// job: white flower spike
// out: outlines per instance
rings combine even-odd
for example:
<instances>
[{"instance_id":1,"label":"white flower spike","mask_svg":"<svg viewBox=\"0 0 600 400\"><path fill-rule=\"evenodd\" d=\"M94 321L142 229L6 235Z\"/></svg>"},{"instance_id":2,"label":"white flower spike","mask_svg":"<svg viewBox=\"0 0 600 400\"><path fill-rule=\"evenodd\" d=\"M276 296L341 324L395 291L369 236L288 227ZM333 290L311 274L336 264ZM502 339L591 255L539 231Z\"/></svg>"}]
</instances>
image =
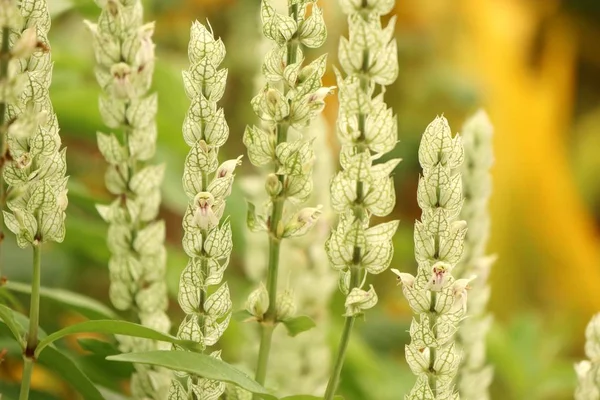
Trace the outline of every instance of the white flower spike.
<instances>
[{"instance_id":1,"label":"white flower spike","mask_svg":"<svg viewBox=\"0 0 600 400\"><path fill-rule=\"evenodd\" d=\"M394 159L384 163L373 163L382 156L393 150L397 142L397 119L384 100L385 86L394 82L398 74L397 49L396 41L393 37L394 16L387 27L382 26L381 17L391 11L394 1L386 0L357 1L351 0L340 0L341 9L348 16L349 36L340 40L338 58L345 76L336 69L337 82L339 90L339 111L337 123L338 137L342 145L339 159L342 170L335 175L330 188L332 207L340 215L339 222L325 245L332 267L340 273L339 288L346 297L346 323L336 363L325 394L325 400L333 399L343 362L345 351L354 319L376 304L377 298L374 288L364 290L367 274L379 274L389 267L393 254L392 237L398 227L398 220L369 227L371 215L383 217L391 213L395 204L394 180L390 175L400 160ZM381 88L376 96L376 85Z\"/></svg>"},{"instance_id":2,"label":"white flower spike","mask_svg":"<svg viewBox=\"0 0 600 400\"><path fill-rule=\"evenodd\" d=\"M141 0L107 0L98 3L102 9L97 23L86 22L91 33L97 66L95 70L97 80L103 91L100 97L100 112L107 128L123 131L123 136L98 132L97 139L99 149L109 165L105 178L107 189L117 197L110 205L96 205L100 215L109 224L108 245L111 252L109 267L111 282L109 297L117 309L135 311L142 324L167 333L172 325L166 313L168 302L165 275L166 265L165 222L157 219L161 200L160 187L164 173L164 166L151 165L148 161L154 156L157 134L156 121L157 95L148 93L152 80L154 65L153 23L143 24L143 11ZM132 394L135 399L164 400L169 389L172 372L161 368L138 365L131 381ZM169 347L158 342L119 337L121 351L162 350Z\"/></svg>"},{"instance_id":3,"label":"white flower spike","mask_svg":"<svg viewBox=\"0 0 600 400\"><path fill-rule=\"evenodd\" d=\"M453 137L445 117L437 117L426 129L419 148L419 160L423 169L423 176L419 179L418 202L422 210L421 220L415 223L415 252L418 268L416 277L393 270L403 284L403 292L415 314L410 329L411 343L406 346L406 359L417 380L411 392L405 396L405 400L440 399L459 399L454 387L454 379L458 371L461 355L454 341L454 335L466 313L468 285L473 278L456 280L453 275L456 264L462 256L464 237L467 229L464 221L457 220L463 202L461 177L457 170L463 159L463 149L460 136Z\"/></svg>"},{"instance_id":4,"label":"white flower spike","mask_svg":"<svg viewBox=\"0 0 600 400\"><path fill-rule=\"evenodd\" d=\"M235 170L241 163L241 156L218 165L217 156L220 148L228 140L229 130L223 112L217 105L224 93L228 71L219 67L225 55L225 47L220 39L215 39L211 31L197 21L192 24L189 47L190 68L183 72L184 88L191 102L183 127L183 135L186 142L191 148L186 158L184 167L183 186L188 198L188 207L183 220L184 235L183 246L190 259L180 278L178 299L181 307L187 315L179 327L178 337L198 342L204 349L215 345L228 326L232 310L229 288L223 277L233 247L231 227L228 220L220 224L227 198L231 192ZM219 398L225 391L226 385L222 382L206 379L193 375L187 375L184 386L177 380L172 380L168 400L180 400L192 398L199 400L210 400ZM220 358L220 352L212 352L211 356Z\"/></svg>"},{"instance_id":5,"label":"white flower spike","mask_svg":"<svg viewBox=\"0 0 600 400\"><path fill-rule=\"evenodd\" d=\"M486 247L489 235L490 219L488 204L491 192L491 180L490 169L493 163L493 155L492 142L493 128L487 115L483 110L479 110L463 126L462 135L465 161L461 167L463 192L465 198L461 212L461 218L467 222L469 228L465 238L463 256L455 269L455 276L459 278L456 283L463 281L469 286L468 298L464 290L456 293L461 304L456 307L468 308L468 317L461 322L457 338L457 342L461 345L464 353L458 376L458 389L462 398L490 400L489 387L493 378L493 370L484 357L486 345L486 336L493 318L485 311L491 288L486 284L495 256L486 255Z\"/></svg>"}]
</instances>

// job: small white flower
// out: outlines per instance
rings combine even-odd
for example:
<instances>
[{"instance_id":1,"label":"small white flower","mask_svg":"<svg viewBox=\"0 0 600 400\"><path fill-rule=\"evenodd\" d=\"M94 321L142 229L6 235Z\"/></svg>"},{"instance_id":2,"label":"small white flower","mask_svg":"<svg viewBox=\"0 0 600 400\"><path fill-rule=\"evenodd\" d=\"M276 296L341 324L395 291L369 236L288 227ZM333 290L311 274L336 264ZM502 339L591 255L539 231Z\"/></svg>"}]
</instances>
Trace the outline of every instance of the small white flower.
<instances>
[{"instance_id":1,"label":"small white flower","mask_svg":"<svg viewBox=\"0 0 600 400\"><path fill-rule=\"evenodd\" d=\"M391 273L392 272L397 276L398 280L398 284L402 284L403 286L412 287L415 281L415 277L412 275L407 273L403 273L396 269L391 269Z\"/></svg>"},{"instance_id":2,"label":"small white flower","mask_svg":"<svg viewBox=\"0 0 600 400\"><path fill-rule=\"evenodd\" d=\"M120 98L130 98L133 96L134 90L131 80L131 68L128 64L124 63L119 63L111 66L111 74L113 78L112 87L113 93L115 97Z\"/></svg>"},{"instance_id":3,"label":"small white flower","mask_svg":"<svg viewBox=\"0 0 600 400\"><path fill-rule=\"evenodd\" d=\"M213 195L209 192L201 192L196 195L194 202L195 207L194 216L194 221L200 229L205 230L213 227L218 224L219 219L215 213L213 206L215 202Z\"/></svg>"},{"instance_id":4,"label":"small white flower","mask_svg":"<svg viewBox=\"0 0 600 400\"><path fill-rule=\"evenodd\" d=\"M431 271L431 276L426 289L433 291L441 291L448 279L450 272L452 266L444 262L438 261L432 266Z\"/></svg>"}]
</instances>

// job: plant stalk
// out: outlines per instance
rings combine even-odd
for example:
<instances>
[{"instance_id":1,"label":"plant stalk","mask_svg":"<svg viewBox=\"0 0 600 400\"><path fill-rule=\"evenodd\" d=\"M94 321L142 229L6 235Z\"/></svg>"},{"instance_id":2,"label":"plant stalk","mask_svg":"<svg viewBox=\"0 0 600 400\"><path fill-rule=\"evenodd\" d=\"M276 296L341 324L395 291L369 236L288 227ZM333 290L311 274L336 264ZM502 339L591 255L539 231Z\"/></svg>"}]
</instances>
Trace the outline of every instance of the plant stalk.
<instances>
[{"instance_id":1,"label":"plant stalk","mask_svg":"<svg viewBox=\"0 0 600 400\"><path fill-rule=\"evenodd\" d=\"M356 317L352 316L346 318L338 350L334 367L327 386L324 399L327 400L332 400L336 392L344 362L347 349ZM349 292L360 284L360 276L361 247L356 245L353 247L353 264L350 271L351 275L350 279ZM362 219L366 217L363 210L362 205L365 196L364 189L364 184L361 180L356 182L355 218ZM358 116L358 122L359 136L357 139L358 152L362 152L369 151L364 142L366 135L366 123L367 115L360 113ZM366 75L369 67L369 50L363 50L362 73L360 77L360 89L367 94L369 85L369 80Z\"/></svg>"},{"instance_id":2,"label":"plant stalk","mask_svg":"<svg viewBox=\"0 0 600 400\"><path fill-rule=\"evenodd\" d=\"M351 335L356 318L355 316L346 316L345 322L340 342L334 367L327 386L324 398L324 400L332 400L336 392L339 382L345 358L345 356L350 340ZM350 290L355 287L358 287L360 276L358 267L353 266L351 270L350 286Z\"/></svg>"},{"instance_id":3,"label":"plant stalk","mask_svg":"<svg viewBox=\"0 0 600 400\"><path fill-rule=\"evenodd\" d=\"M261 324L261 340L259 352L259 356L256 371L255 380L262 385L265 382L272 339L273 331L277 323L276 319L277 307L276 309L277 291L278 273L280 253L280 233L278 228L282 218L285 200L285 196L279 195L272 199L273 205L269 223L269 256L267 278L267 289L269 296L269 306L265 314L264 319ZM295 64L296 60L298 44L293 37L287 45L287 65ZM287 141L287 137L289 126L287 122L277 124L276 142L276 146ZM289 7L289 14L294 20L298 20L298 4L294 4ZM277 177L284 188L286 178L284 174ZM253 398L258 399L258 395Z\"/></svg>"},{"instance_id":4,"label":"plant stalk","mask_svg":"<svg viewBox=\"0 0 600 400\"><path fill-rule=\"evenodd\" d=\"M38 342L39 311L40 297L41 265L41 244L33 245L33 266L32 285L30 306L29 325L26 347L24 351L24 366L19 400L27 400L29 396L30 385L34 361L35 363L34 355Z\"/></svg>"},{"instance_id":5,"label":"plant stalk","mask_svg":"<svg viewBox=\"0 0 600 400\"><path fill-rule=\"evenodd\" d=\"M6 110L7 106L5 102L0 102L0 277L2 276L1 245L4 239L4 218L3 211L5 207L6 197L4 185L3 171L6 160L6 137L7 127L5 126L6 122ZM8 73L8 66L10 58L9 49L9 28L2 28L2 42L0 52L0 81L7 79Z\"/></svg>"}]
</instances>

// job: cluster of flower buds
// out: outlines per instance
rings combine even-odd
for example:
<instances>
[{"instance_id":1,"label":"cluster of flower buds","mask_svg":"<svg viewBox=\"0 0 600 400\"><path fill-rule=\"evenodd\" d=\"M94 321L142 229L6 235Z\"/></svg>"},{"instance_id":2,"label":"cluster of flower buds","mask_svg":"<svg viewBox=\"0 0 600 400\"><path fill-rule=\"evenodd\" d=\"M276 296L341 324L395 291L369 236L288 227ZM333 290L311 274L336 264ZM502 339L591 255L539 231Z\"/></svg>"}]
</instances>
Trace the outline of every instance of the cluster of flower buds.
<instances>
[{"instance_id":1,"label":"cluster of flower buds","mask_svg":"<svg viewBox=\"0 0 600 400\"><path fill-rule=\"evenodd\" d=\"M585 332L586 338L585 349L585 353L589 360L585 360L580 362L575 365L575 369L578 380L578 385L575 391L575 400L596 400L600 399L600 314L596 314L591 320L588 325Z\"/></svg>"},{"instance_id":2,"label":"cluster of flower buds","mask_svg":"<svg viewBox=\"0 0 600 400\"><path fill-rule=\"evenodd\" d=\"M157 108L157 94L146 94L150 88L154 66L153 23L143 24L143 8L140 0L107 0L100 3L102 10L97 23L86 22L93 37L93 44L97 65L95 71L97 80L103 90L99 103L100 112L107 127L120 131L121 135L97 133L98 148L109 165L105 178L107 189L117 197L110 205L97 205L100 215L109 225L107 242L111 253L109 268L111 281L110 298L116 309L135 311L142 324L167 333L171 325L166 312L168 301L165 279L166 257L164 220L157 220L161 200L160 187L164 173L164 166L147 163L155 154L157 131L155 119ZM170 374L163 370L136 364L136 372L132 378L132 394L137 399L164 399L169 388ZM152 341L121 337L120 344L123 351L140 351L164 348L165 344Z\"/></svg>"},{"instance_id":3,"label":"cluster of flower buds","mask_svg":"<svg viewBox=\"0 0 600 400\"><path fill-rule=\"evenodd\" d=\"M291 212L284 207L285 199L295 205L303 203L308 199L313 189L312 172L314 158L313 141L302 136L302 131L324 108L324 99L334 88L322 87L321 79L326 69L326 54L304 66L303 46L313 48L321 47L326 38L326 30L321 9L315 4L316 0L298 0L290 2L290 15L279 14L267 0L263 0L261 7L262 26L264 35L276 44L266 55L262 70L267 82L252 102L253 109L263 123L263 127L247 126L243 138L251 162L256 166L272 166L275 171L267 176L265 186L269 199L267 206L269 217L257 212L253 205L250 206L248 224L251 231L270 231L273 238L280 239L304 235L315 223L321 212L321 207L310 207ZM309 3L311 12L308 17Z\"/></svg>"},{"instance_id":4,"label":"cluster of flower buds","mask_svg":"<svg viewBox=\"0 0 600 400\"><path fill-rule=\"evenodd\" d=\"M327 144L327 136L322 134L328 129L324 116L318 116L305 134L315 137L314 189L309 201L323 205L324 211L314 228L304 236L283 241L281 245L281 258L279 275L283 277L278 284L278 293L279 301L277 315L283 318L296 308L316 322L315 327L292 338L285 330L274 330L269 365L268 387L275 387L277 396L289 396L299 393L321 395L330 373L330 352L328 338L330 316L328 310L328 305L336 288L336 273L330 268L322 243L328 236L332 217L329 206L329 190L330 178L336 169L330 148ZM267 263L268 249L267 238L263 235L258 235L248 232L246 239L244 268L249 279L258 283L264 277ZM258 198L263 194L260 182L262 178L255 176L243 178L243 187L245 194L250 198ZM248 302L248 311L254 315L263 315L266 310L264 306L268 301L267 289L261 289L252 296L263 296ZM259 343L260 339L257 330L247 329L245 333L247 346ZM250 365L254 365L256 360L252 358L253 352L246 352L249 356L245 361ZM249 307L263 307L258 310Z\"/></svg>"},{"instance_id":5,"label":"cluster of flower buds","mask_svg":"<svg viewBox=\"0 0 600 400\"><path fill-rule=\"evenodd\" d=\"M458 388L461 398L486 400L490 398L489 389L493 376L493 368L486 364L486 336L493 318L485 311L490 294L490 289L486 282L495 257L485 253L490 227L490 216L487 208L491 190L491 177L489 170L493 163L492 137L493 128L485 112L481 109L466 122L461 135L464 147L465 161L462 166L462 176L464 200L460 218L466 221L469 228L465 238L463 257L455 269L454 275L460 278L467 278L475 274L476 278L472 283L468 298L469 317L462 321L457 335L463 351L463 358L458 377Z\"/></svg>"},{"instance_id":6,"label":"cluster of flower buds","mask_svg":"<svg viewBox=\"0 0 600 400\"><path fill-rule=\"evenodd\" d=\"M390 175L401 159L394 159L381 163L373 163L396 146L397 138L397 118L384 101L384 86L392 83L398 75L397 50L394 34L394 17L386 27L381 26L381 16L391 11L395 1L383 0L355 1L351 0L341 0L343 12L348 13L349 37L341 39L339 50L340 63L346 75L345 79L337 70L340 106L337 129L342 146L340 156L342 171L335 175L331 185L332 208L340 215L339 224L325 245L332 267L340 272L339 288L346 295L345 316L352 317L359 315L377 303L377 296L372 286L366 291L364 287L367 274L379 274L388 268L393 255L392 237L397 229L398 221L392 221L369 227L370 215L384 217L392 211L396 201L393 179ZM376 85L381 85L381 91L375 96Z\"/></svg>"},{"instance_id":7,"label":"cluster of flower buds","mask_svg":"<svg viewBox=\"0 0 600 400\"><path fill-rule=\"evenodd\" d=\"M453 137L445 117L437 117L426 129L419 148L419 160L424 172L418 187L418 203L422 211L421 221L416 221L414 234L415 252L418 268L416 277L393 269L403 287L403 292L415 314L410 329L411 343L405 347L406 359L417 380L411 392L404 398L410 400L433 399L458 399L458 393L454 391L453 381L457 373L461 359L461 353L454 340L458 325L465 315L467 306L467 291L470 279L454 279L452 271L462 256L467 227L465 221L458 220L463 202L461 176L458 169L464 161L464 150L460 136Z\"/></svg>"},{"instance_id":8,"label":"cluster of flower buds","mask_svg":"<svg viewBox=\"0 0 600 400\"><path fill-rule=\"evenodd\" d=\"M66 151L62 149L58 123L49 95L52 72L50 49L47 36L50 26L50 18L45 1L25 0L21 1L5 0L0 3L0 26L2 33L2 51L3 75L0 84L1 135L7 134L1 141L0 162L3 167L3 177L8 186L6 195L9 212L3 213L6 226L16 235L18 245L23 248L49 241L61 242L65 235L65 211L67 203Z\"/></svg>"},{"instance_id":9,"label":"cluster of flower buds","mask_svg":"<svg viewBox=\"0 0 600 400\"><path fill-rule=\"evenodd\" d=\"M223 97L228 69L218 69L225 56L225 46L220 39L215 39L213 33L197 21L192 24L189 48L190 68L183 72L184 89L191 102L183 127L184 139L191 148L185 161L183 185L189 201L183 222L184 233L183 248L190 259L180 278L178 299L182 309L187 314L178 331L178 337L199 343L205 348L215 344L228 326L231 317L232 305L228 285L222 282L224 272L228 264L233 245L231 227L228 221L220 225L226 199L231 193L235 169L240 163L241 156L218 165L218 149L224 145L229 135L229 130L222 109L215 103ZM172 381L168 400L184 400L192 397L199 400L217 399L225 392L225 383L186 374L186 385L177 380ZM221 351L215 351L211 355L219 359Z\"/></svg>"}]
</instances>

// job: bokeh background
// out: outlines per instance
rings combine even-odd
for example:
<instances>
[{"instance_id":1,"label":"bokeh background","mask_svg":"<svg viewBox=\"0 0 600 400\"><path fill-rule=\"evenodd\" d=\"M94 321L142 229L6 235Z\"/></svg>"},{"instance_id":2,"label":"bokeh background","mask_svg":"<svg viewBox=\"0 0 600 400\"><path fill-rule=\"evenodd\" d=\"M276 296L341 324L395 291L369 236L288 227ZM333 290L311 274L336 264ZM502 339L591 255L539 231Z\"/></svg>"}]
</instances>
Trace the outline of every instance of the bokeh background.
<instances>
[{"instance_id":1,"label":"bokeh background","mask_svg":"<svg viewBox=\"0 0 600 400\"><path fill-rule=\"evenodd\" d=\"M495 126L494 191L490 209L493 218L490 251L499 255L491 277L492 292L491 309L496 319L489 337L489 358L495 369L492 398L511 400L571 399L576 379L571 365L583 356L583 332L586 322L600 307L600 2L593 0L399 0L396 7L401 76L385 95L399 117L399 143L394 155L404 158L395 174L398 203L392 217L402 220L395 242L394 268L414 270L412 229L419 212L415 197L419 170L416 154L421 132L436 115L443 113L457 131L468 115L483 105ZM99 10L91 0L49 0L54 21L50 36L55 64L51 94L68 151L70 202L65 243L48 247L43 263L43 286L71 289L108 303L106 226L94 210L94 203L111 200L103 185L104 161L96 148L95 131L104 129L97 108L98 87L94 79L91 40L81 20L97 18ZM191 20L209 18L216 34L222 37L228 49L229 82L223 103L232 131L226 151L231 157L246 152L240 139L245 125L256 121L248 103L256 89L254 76L259 72L262 52L257 0L147 0L147 20L156 19L157 65L153 88L159 93L159 148L157 159L168 163L162 212L168 227L169 264L168 277L171 296L171 313L175 326L183 316L176 303L177 281L186 259L180 248L182 212L187 201L179 182L187 149L180 130L188 105L179 74L187 65L186 48ZM341 392L347 400L399 400L414 381L402 358L411 313L392 275L384 273L374 281L381 301L357 326L343 374ZM227 208L232 216L236 247L227 275L237 309L252 288L244 273L245 200L237 186ZM35 374L35 399L77 399L69 386L40 367ZM2 253L9 279L26 282L30 279L30 255L9 241ZM339 34L345 33L346 23L334 0L321 1L330 31L325 48L334 64ZM42 325L48 332L81 319L77 314L49 302L42 304ZM0 391L13 394L20 379L20 359L8 357L0 365ZM95 379L111 388L128 384L111 378L109 366L84 355L79 361ZM338 295L331 303L331 346L336 347L342 322L342 299ZM325 112L330 127L321 133L328 136L333 155L337 150L333 126L337 105L332 97ZM237 323L233 323L222 344L233 358L244 353L236 339ZM75 340L61 343L67 353L82 354ZM239 176L257 172L247 161ZM327 72L325 84L334 85L333 70ZM0 347L9 346L6 338L0 338Z\"/></svg>"}]
</instances>

